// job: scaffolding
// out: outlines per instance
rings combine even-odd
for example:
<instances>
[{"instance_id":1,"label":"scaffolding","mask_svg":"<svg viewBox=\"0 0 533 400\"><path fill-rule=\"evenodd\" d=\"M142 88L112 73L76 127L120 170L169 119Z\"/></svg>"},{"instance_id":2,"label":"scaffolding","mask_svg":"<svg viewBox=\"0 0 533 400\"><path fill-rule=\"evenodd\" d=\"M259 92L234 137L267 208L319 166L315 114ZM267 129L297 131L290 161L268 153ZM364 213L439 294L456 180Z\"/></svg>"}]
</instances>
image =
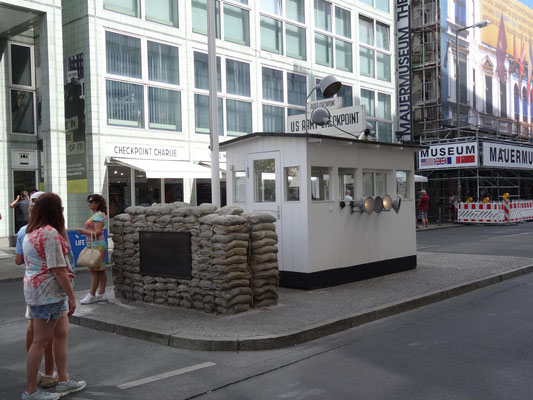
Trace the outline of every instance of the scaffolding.
<instances>
[{"instance_id":1,"label":"scaffolding","mask_svg":"<svg viewBox=\"0 0 533 400\"><path fill-rule=\"evenodd\" d=\"M511 144L533 143L533 125L519 120L518 115L513 119L485 114L477 111L475 106L470 106L465 91L467 81L458 95L460 99L458 119L456 114L457 102L447 100L448 118L443 118L441 57L447 57L447 54L441 54L441 35L446 35L448 41L448 32L443 32L441 26L441 0L413 0L411 27L412 41L413 135L414 141L424 145L447 144L462 142L476 142L481 160L481 142L488 140ZM476 168L453 168L429 170L421 170L416 173L428 176L428 183L423 186L429 193L431 198L429 215L431 219L440 220L447 218L450 197L453 192L461 202L471 196L476 202L486 197L492 200L499 200L504 193L509 193L512 198L533 199L533 171L504 169L480 166ZM459 55L466 55L469 51L469 42L463 37L460 42ZM449 45L453 55L457 57L455 45ZM463 22L454 21L455 24Z\"/></svg>"}]
</instances>

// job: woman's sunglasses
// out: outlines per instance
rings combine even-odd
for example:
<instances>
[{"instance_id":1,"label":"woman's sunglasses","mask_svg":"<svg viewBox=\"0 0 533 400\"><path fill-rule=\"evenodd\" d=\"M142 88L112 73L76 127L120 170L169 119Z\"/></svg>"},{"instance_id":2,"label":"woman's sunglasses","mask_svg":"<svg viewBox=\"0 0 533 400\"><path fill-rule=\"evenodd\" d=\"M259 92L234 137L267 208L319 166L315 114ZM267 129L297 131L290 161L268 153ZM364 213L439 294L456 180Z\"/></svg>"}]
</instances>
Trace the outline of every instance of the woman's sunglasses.
<instances>
[{"instance_id":1,"label":"woman's sunglasses","mask_svg":"<svg viewBox=\"0 0 533 400\"><path fill-rule=\"evenodd\" d=\"M96 201L92 199L91 199L87 201L89 202L87 203L93 203Z\"/></svg>"}]
</instances>

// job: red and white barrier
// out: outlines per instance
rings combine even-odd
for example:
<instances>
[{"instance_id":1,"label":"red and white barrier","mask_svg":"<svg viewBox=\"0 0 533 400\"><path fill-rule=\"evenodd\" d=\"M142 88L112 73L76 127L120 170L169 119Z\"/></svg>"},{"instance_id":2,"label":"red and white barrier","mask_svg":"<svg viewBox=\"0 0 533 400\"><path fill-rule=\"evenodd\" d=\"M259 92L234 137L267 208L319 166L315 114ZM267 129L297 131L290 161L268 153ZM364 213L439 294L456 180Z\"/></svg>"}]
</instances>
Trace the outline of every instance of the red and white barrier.
<instances>
[{"instance_id":1,"label":"red and white barrier","mask_svg":"<svg viewBox=\"0 0 533 400\"><path fill-rule=\"evenodd\" d=\"M458 212L458 222L465 223L492 223L497 224L533 220L533 200L527 200L525 201L510 201L487 203L459 203Z\"/></svg>"}]
</instances>

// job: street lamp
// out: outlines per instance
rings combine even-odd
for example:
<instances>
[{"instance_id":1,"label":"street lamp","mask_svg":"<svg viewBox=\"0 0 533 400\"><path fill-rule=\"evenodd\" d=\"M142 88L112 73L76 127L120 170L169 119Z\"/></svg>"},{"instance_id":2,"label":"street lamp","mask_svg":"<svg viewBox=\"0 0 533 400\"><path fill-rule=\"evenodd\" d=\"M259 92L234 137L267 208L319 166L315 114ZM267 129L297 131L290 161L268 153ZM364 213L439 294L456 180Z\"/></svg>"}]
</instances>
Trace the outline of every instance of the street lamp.
<instances>
[{"instance_id":1,"label":"street lamp","mask_svg":"<svg viewBox=\"0 0 533 400\"><path fill-rule=\"evenodd\" d=\"M459 119L460 107L459 84L460 80L459 79L459 55L458 42L459 32L472 28L483 28L489 25L491 21L483 20L472 25L461 28L456 30L455 35L456 62L456 119L456 123L457 137L460 137L460 128Z\"/></svg>"},{"instance_id":2,"label":"street lamp","mask_svg":"<svg viewBox=\"0 0 533 400\"><path fill-rule=\"evenodd\" d=\"M308 122L307 117L308 107L308 103L307 101L311 95L316 89L320 89L322 93L324 98L328 98L334 96L340 90L342 86L341 82L337 80L337 78L332 75L327 75L316 85L314 87L308 95L306 99L305 110L305 133L308 134Z\"/></svg>"}]
</instances>

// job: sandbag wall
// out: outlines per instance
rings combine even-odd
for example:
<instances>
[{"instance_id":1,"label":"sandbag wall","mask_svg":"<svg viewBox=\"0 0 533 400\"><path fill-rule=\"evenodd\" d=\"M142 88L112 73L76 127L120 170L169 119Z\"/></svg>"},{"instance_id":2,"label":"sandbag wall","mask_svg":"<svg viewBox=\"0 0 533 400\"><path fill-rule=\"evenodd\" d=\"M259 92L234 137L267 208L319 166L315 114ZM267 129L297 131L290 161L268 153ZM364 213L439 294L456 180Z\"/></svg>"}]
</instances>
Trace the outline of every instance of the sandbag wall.
<instances>
[{"instance_id":1,"label":"sandbag wall","mask_svg":"<svg viewBox=\"0 0 533 400\"><path fill-rule=\"evenodd\" d=\"M112 228L114 247L112 255L112 271L116 298L191 308L210 313L224 314L246 311L253 307L264 307L278 304L279 268L277 258L277 237L274 224L275 218L269 214L257 213L245 214L241 208L233 206L217 209L213 204L205 204L195 207L180 202L169 204L155 204L150 207L128 207L126 213L115 216ZM139 231L158 231L191 232L191 256L192 260L190 280L149 276L141 273L139 246Z\"/></svg>"}]
</instances>

